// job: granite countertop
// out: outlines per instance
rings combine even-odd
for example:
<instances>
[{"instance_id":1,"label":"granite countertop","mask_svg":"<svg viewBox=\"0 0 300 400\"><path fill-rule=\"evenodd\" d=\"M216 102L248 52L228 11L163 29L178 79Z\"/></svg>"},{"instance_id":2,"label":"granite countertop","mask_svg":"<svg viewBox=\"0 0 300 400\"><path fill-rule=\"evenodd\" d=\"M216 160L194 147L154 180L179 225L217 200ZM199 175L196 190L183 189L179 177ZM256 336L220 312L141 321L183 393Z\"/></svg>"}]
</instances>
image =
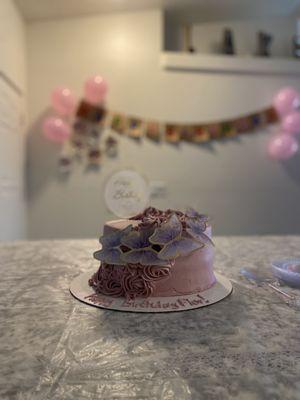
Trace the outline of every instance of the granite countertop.
<instances>
[{"instance_id":1,"label":"granite countertop","mask_svg":"<svg viewBox=\"0 0 300 400\"><path fill-rule=\"evenodd\" d=\"M1 300L0 325L0 400L127 399L174 400L201 399L205 400L300 399L300 311L285 304L278 294L265 288L251 286L238 272L243 266L268 274L271 259L300 257L300 236L270 237L249 237L216 237L216 258L215 269L231 279L234 287L233 294L220 303L200 309L168 314L146 314L124 313L98 309L79 302L70 295L68 288L72 279L82 272L97 270L97 261L92 259L92 254L98 247L98 242L94 240L15 242L0 245L1 272L0 287Z\"/></svg>"}]
</instances>

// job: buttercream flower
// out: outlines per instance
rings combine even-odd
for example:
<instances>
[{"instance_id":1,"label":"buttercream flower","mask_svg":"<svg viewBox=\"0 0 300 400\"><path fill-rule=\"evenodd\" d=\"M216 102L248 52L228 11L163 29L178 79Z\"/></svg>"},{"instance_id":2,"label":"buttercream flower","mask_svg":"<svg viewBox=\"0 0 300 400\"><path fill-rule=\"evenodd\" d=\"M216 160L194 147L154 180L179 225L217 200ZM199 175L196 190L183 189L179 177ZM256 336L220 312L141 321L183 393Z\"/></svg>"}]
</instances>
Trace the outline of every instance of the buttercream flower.
<instances>
[{"instance_id":1,"label":"buttercream flower","mask_svg":"<svg viewBox=\"0 0 300 400\"><path fill-rule=\"evenodd\" d=\"M122 286L124 290L126 298L147 297L151 295L153 291L153 286L151 281L144 279L143 273L139 267L133 267L129 268L126 268L123 274L122 281Z\"/></svg>"},{"instance_id":2,"label":"buttercream flower","mask_svg":"<svg viewBox=\"0 0 300 400\"><path fill-rule=\"evenodd\" d=\"M153 291L155 282L168 277L170 273L170 266L147 266L127 264L127 265L118 266L103 263L96 274L89 280L89 285L93 287L97 293L102 293L100 294L116 297L125 297L129 299L133 299L136 297L147 297L151 295Z\"/></svg>"},{"instance_id":3,"label":"buttercream flower","mask_svg":"<svg viewBox=\"0 0 300 400\"><path fill-rule=\"evenodd\" d=\"M90 279L89 284L91 286L98 292L103 293L101 294L108 295L118 297L124 295L124 290L121 282L122 272L119 268L114 266L114 265L102 263L95 275Z\"/></svg>"}]
</instances>

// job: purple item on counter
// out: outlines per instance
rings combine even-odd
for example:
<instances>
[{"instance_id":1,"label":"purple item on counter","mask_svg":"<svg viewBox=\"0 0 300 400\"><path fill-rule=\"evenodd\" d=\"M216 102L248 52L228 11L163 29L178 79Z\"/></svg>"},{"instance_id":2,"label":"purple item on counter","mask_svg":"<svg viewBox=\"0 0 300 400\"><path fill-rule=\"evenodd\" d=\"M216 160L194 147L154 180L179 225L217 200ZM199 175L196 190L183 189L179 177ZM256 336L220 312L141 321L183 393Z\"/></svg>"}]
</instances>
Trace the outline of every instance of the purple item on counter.
<instances>
[{"instance_id":1,"label":"purple item on counter","mask_svg":"<svg viewBox=\"0 0 300 400\"><path fill-rule=\"evenodd\" d=\"M296 287L300 288L300 259L292 259L288 260L284 260L274 261L271 266L273 274L279 279L283 281L288 285L292 287Z\"/></svg>"}]
</instances>

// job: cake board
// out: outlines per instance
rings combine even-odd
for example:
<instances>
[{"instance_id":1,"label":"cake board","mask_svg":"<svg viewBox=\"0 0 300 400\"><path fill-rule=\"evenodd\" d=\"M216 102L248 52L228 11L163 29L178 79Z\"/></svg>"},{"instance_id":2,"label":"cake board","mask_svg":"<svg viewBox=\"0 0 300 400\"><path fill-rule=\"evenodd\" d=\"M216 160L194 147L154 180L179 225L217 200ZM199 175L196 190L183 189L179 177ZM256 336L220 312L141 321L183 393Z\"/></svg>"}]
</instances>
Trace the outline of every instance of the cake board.
<instances>
[{"instance_id":1,"label":"cake board","mask_svg":"<svg viewBox=\"0 0 300 400\"><path fill-rule=\"evenodd\" d=\"M204 291L187 295L182 295L166 297L158 297L138 298L131 300L103 295L97 294L94 292L93 288L89 286L88 281L92 274L91 272L85 272L74 279L70 286L70 291L73 296L80 301L92 306L105 309L129 312L136 312L151 313L184 311L208 306L216 303L224 299L232 293L232 285L229 279L220 274L215 273L216 283L210 288Z\"/></svg>"}]
</instances>

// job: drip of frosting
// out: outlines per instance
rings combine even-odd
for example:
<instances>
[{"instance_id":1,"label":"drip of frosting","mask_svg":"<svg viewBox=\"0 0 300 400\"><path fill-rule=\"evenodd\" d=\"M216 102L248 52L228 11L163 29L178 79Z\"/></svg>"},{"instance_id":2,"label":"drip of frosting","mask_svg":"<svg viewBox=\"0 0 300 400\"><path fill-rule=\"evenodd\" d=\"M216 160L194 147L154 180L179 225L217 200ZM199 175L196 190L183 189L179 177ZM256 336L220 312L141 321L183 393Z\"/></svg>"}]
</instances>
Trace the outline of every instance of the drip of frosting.
<instances>
[{"instance_id":1,"label":"drip of frosting","mask_svg":"<svg viewBox=\"0 0 300 400\"><path fill-rule=\"evenodd\" d=\"M170 274L170 265L162 266L156 266L152 265L148 266L137 264L115 265L103 263L89 281L89 285L98 293L115 297L125 297L129 299L133 299L137 297L149 297L153 293L154 287L154 282L167 278Z\"/></svg>"}]
</instances>

